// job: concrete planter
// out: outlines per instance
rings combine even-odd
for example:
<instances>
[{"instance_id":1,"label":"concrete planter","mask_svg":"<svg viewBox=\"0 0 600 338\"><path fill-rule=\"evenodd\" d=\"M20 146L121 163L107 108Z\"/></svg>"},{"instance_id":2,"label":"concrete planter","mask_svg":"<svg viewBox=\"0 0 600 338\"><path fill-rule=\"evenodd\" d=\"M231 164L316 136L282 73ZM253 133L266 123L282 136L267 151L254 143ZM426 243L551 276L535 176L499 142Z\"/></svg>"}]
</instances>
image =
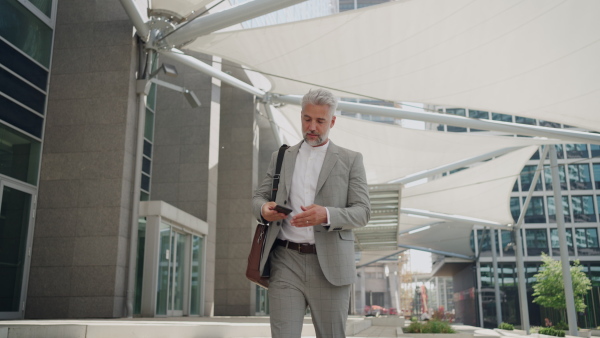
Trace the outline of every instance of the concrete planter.
<instances>
[{"instance_id":1,"label":"concrete planter","mask_svg":"<svg viewBox=\"0 0 600 338\"><path fill-rule=\"evenodd\" d=\"M402 333L402 337L424 338L472 338L474 337L474 333Z\"/></svg>"},{"instance_id":2,"label":"concrete planter","mask_svg":"<svg viewBox=\"0 0 600 338\"><path fill-rule=\"evenodd\" d=\"M600 337L600 329L591 329L590 332L591 332L591 336L593 336Z\"/></svg>"},{"instance_id":3,"label":"concrete planter","mask_svg":"<svg viewBox=\"0 0 600 338\"><path fill-rule=\"evenodd\" d=\"M371 320L373 326L387 326L400 327L404 327L405 323L405 319L401 317L396 317L393 316L389 317L373 317L368 320Z\"/></svg>"}]
</instances>

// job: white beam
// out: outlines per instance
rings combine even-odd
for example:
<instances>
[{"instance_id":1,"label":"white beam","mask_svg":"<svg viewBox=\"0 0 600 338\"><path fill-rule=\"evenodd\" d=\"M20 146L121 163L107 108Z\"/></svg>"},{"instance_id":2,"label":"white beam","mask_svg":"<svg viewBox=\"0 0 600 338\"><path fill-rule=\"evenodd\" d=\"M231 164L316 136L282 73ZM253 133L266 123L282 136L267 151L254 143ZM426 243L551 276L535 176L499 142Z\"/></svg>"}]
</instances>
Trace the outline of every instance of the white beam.
<instances>
[{"instance_id":1,"label":"white beam","mask_svg":"<svg viewBox=\"0 0 600 338\"><path fill-rule=\"evenodd\" d=\"M556 219L560 251L560 258L562 269L562 276L566 302L566 310L569 329L569 335L578 337L577 321L571 272L565 224L564 223L564 214L562 204L562 195L558 169L557 152L555 147L550 147L550 165L552 173L552 184L554 195Z\"/></svg>"},{"instance_id":2,"label":"white beam","mask_svg":"<svg viewBox=\"0 0 600 338\"><path fill-rule=\"evenodd\" d=\"M273 115L270 104L271 103L267 102L262 104L267 114L268 119L278 147L282 146L283 145L283 141L280 130L278 126L275 122L273 118Z\"/></svg>"},{"instance_id":3,"label":"white beam","mask_svg":"<svg viewBox=\"0 0 600 338\"><path fill-rule=\"evenodd\" d=\"M409 183L425 178L429 177L466 166L499 156L522 148L523 147L509 147L500 149L477 156L470 158L445 165L429 170L422 172L406 176L402 178L393 180L387 183L398 183L405 184Z\"/></svg>"},{"instance_id":4,"label":"white beam","mask_svg":"<svg viewBox=\"0 0 600 338\"><path fill-rule=\"evenodd\" d=\"M467 224L478 225L485 226L493 228L506 230L510 230L513 228L511 226L504 224L470 217L457 215L452 215L441 213L439 213L423 210L407 208L401 208L400 212L404 214L416 215L420 216L429 217L447 220Z\"/></svg>"},{"instance_id":5,"label":"white beam","mask_svg":"<svg viewBox=\"0 0 600 338\"><path fill-rule=\"evenodd\" d=\"M438 254L450 257L462 258L463 259L470 260L470 261L474 260L474 257L448 252L430 249L428 248L413 246L409 245L399 244L398 247L422 251Z\"/></svg>"},{"instance_id":6,"label":"white beam","mask_svg":"<svg viewBox=\"0 0 600 338\"><path fill-rule=\"evenodd\" d=\"M143 17L141 13L142 13L137 6L134 0L120 0L121 3L130 19L133 23L136 29L138 34L142 40L147 41L149 34L150 30Z\"/></svg>"},{"instance_id":7,"label":"white beam","mask_svg":"<svg viewBox=\"0 0 600 338\"><path fill-rule=\"evenodd\" d=\"M179 52L169 51L159 51L160 55L181 63L218 79L224 82L261 98L263 98L266 94L265 92L246 83L207 64L191 56L189 56Z\"/></svg>"},{"instance_id":8,"label":"white beam","mask_svg":"<svg viewBox=\"0 0 600 338\"><path fill-rule=\"evenodd\" d=\"M534 136L551 138L571 142L600 144L600 134L596 134L585 132L526 125L489 120L482 120L453 115L425 112L413 112L391 107L387 107L340 101L338 105L338 109L351 112L396 118L399 119L408 119L434 123L445 124L456 126L503 132L511 134ZM291 95L272 95L272 101L297 105L301 105L301 96Z\"/></svg>"},{"instance_id":9,"label":"white beam","mask_svg":"<svg viewBox=\"0 0 600 338\"><path fill-rule=\"evenodd\" d=\"M171 48L178 47L199 37L263 15L288 7L307 0L254 0L220 12L199 17L196 18L167 35L159 40L162 47Z\"/></svg>"}]
</instances>

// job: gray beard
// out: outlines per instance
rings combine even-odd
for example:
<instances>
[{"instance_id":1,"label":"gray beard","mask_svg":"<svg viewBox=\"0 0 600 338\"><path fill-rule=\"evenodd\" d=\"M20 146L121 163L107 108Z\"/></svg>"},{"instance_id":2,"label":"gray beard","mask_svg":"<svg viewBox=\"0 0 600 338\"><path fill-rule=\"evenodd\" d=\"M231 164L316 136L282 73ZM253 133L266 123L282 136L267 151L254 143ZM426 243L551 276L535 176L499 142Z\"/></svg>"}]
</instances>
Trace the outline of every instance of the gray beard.
<instances>
[{"instance_id":1,"label":"gray beard","mask_svg":"<svg viewBox=\"0 0 600 338\"><path fill-rule=\"evenodd\" d=\"M328 135L328 133L324 135L320 135L315 139L311 140L307 137L307 133L304 133L304 141L311 146L318 146L322 144L327 137Z\"/></svg>"}]
</instances>

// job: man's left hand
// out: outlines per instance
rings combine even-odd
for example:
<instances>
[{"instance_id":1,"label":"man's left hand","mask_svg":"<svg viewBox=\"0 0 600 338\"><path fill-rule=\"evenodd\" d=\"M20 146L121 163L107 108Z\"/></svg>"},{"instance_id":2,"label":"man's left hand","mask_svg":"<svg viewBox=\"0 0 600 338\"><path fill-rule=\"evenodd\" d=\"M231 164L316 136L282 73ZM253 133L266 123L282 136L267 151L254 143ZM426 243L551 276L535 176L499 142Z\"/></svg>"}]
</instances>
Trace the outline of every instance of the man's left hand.
<instances>
[{"instance_id":1,"label":"man's left hand","mask_svg":"<svg viewBox=\"0 0 600 338\"><path fill-rule=\"evenodd\" d=\"M304 227L313 226L325 223L327 223L327 211L325 207L314 204L307 207L301 206L303 212L298 214L293 217L291 221L291 225L297 227Z\"/></svg>"}]
</instances>

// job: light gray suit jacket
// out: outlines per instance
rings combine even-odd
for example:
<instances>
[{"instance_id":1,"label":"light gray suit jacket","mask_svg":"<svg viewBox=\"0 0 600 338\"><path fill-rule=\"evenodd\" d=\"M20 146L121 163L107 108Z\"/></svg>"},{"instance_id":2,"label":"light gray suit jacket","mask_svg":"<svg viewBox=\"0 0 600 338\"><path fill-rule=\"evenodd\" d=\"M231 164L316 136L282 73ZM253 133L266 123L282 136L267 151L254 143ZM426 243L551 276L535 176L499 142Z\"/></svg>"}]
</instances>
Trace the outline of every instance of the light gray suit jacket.
<instances>
[{"instance_id":1,"label":"light gray suit jacket","mask_svg":"<svg viewBox=\"0 0 600 338\"><path fill-rule=\"evenodd\" d=\"M314 203L328 208L330 215L330 226L326 227L320 225L314 226L314 233L318 259L322 270L328 281L334 285L345 285L354 283L356 274L354 248L354 234L351 229L364 226L368 223L370 216L370 203L365 171L361 154L335 145L330 141L318 180ZM275 203L285 206L288 202L294 168L301 143L287 149L281 171L281 178ZM265 178L255 192L253 199L253 212L259 221L263 221L261 214L262 205L270 200L273 178L278 153L276 150L273 155ZM269 254L281 228L282 221L276 221L270 225L264 252ZM264 271L269 255L265 254L261 259L260 270L263 275L268 275L268 271Z\"/></svg>"}]
</instances>

